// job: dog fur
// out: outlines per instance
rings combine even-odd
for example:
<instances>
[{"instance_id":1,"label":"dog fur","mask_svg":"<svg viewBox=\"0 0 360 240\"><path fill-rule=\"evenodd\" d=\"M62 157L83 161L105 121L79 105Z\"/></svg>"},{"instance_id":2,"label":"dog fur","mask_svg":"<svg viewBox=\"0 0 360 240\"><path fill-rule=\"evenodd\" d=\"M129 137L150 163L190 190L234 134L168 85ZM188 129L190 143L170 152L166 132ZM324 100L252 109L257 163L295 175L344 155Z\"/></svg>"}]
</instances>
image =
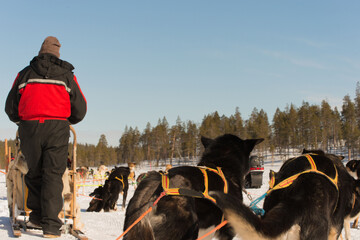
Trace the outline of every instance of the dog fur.
<instances>
[{"instance_id":1,"label":"dog fur","mask_svg":"<svg viewBox=\"0 0 360 240\"><path fill-rule=\"evenodd\" d=\"M89 212L96 211L94 212L99 212L103 209L105 212L109 212L111 210L116 210L116 203L119 197L119 194L122 193L123 195L122 208L124 210L126 201L128 189L129 188L128 177L130 173L130 169L127 167L115 167L109 176L104 185L97 188L89 195L95 197L91 201L87 210Z\"/></svg>"},{"instance_id":2,"label":"dog fur","mask_svg":"<svg viewBox=\"0 0 360 240\"><path fill-rule=\"evenodd\" d=\"M148 173L149 172L145 172L140 174L139 175L136 180L136 184L139 185L139 184L143 179L147 177Z\"/></svg>"},{"instance_id":3,"label":"dog fur","mask_svg":"<svg viewBox=\"0 0 360 240\"><path fill-rule=\"evenodd\" d=\"M151 206L154 209L147 215L124 236L124 240L149 240L153 239L170 240L178 240L197 239L200 229L208 229L219 224L222 220L223 215L220 209L212 202L207 199L184 196L164 196L154 207L152 204L159 196L163 190L160 172L151 171L147 175L140 183L127 207L124 225L124 231ZM231 134L226 134L215 139L211 139L202 137L201 140L205 150L198 166L205 166L211 168L221 167L228 183L228 194L233 196L238 201L242 201L242 189L244 185L244 176L249 172L249 156L255 145L263 141L263 139L255 139L243 140ZM170 183L170 188L183 188L200 192L204 192L204 176L198 167L189 166L173 167L168 171L168 175ZM208 171L208 190L223 190L224 186L223 180L215 173ZM227 226L219 230L216 236L221 240L227 240L234 238L234 233L231 228Z\"/></svg>"},{"instance_id":4,"label":"dog fur","mask_svg":"<svg viewBox=\"0 0 360 240\"><path fill-rule=\"evenodd\" d=\"M137 177L136 181L136 185L138 185L142 180L148 176L148 172L144 172L146 173L142 173ZM165 171L160 170L159 173L164 174L166 173L167 175L168 171L172 168L172 165L168 164L167 164L165 168Z\"/></svg>"},{"instance_id":5,"label":"dog fur","mask_svg":"<svg viewBox=\"0 0 360 240\"><path fill-rule=\"evenodd\" d=\"M134 182L135 182L136 174L135 176L135 171L136 163L128 163L128 166L130 170L129 178L128 176L129 180L130 180Z\"/></svg>"},{"instance_id":6,"label":"dog fur","mask_svg":"<svg viewBox=\"0 0 360 240\"><path fill-rule=\"evenodd\" d=\"M355 208L353 205L353 196L355 196L355 205L359 203L360 197L358 193L360 189L360 182L352 178L347 172L341 161L342 157L338 157L331 154L326 154L321 151L304 151L304 153L309 152L315 152L319 155L312 155L318 169L333 179L335 176L335 167L338 174L338 192L329 179L319 174L313 173L302 174L288 187L283 189L275 190L266 196L263 207L265 211L265 215L260 218L253 213L249 208L229 195L225 195L219 192L212 194L216 199L219 206L223 209L225 216L238 234L243 239L287 239L289 233L294 234L297 239L315 239L319 240L338 239L344 224L344 220ZM307 160L303 157L288 159L277 173L272 172L269 174L275 174L276 184L290 176L303 171L309 168Z\"/></svg>"},{"instance_id":7,"label":"dog fur","mask_svg":"<svg viewBox=\"0 0 360 240\"><path fill-rule=\"evenodd\" d=\"M346 168L351 176L352 176L356 179L359 179L360 177L360 160L351 160L346 164Z\"/></svg>"}]
</instances>

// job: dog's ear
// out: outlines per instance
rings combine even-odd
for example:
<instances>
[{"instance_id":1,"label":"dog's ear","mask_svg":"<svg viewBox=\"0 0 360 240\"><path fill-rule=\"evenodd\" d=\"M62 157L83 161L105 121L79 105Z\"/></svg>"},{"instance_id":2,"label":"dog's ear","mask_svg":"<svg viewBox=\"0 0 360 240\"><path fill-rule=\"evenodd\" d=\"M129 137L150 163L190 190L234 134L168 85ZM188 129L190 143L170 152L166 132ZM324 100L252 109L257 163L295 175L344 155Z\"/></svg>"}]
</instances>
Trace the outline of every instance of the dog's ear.
<instances>
[{"instance_id":1,"label":"dog's ear","mask_svg":"<svg viewBox=\"0 0 360 240\"><path fill-rule=\"evenodd\" d=\"M206 148L212 143L216 141L215 140L208 138L207 138L203 136L201 136L201 141L205 149Z\"/></svg>"},{"instance_id":2,"label":"dog's ear","mask_svg":"<svg viewBox=\"0 0 360 240\"><path fill-rule=\"evenodd\" d=\"M336 157L338 157L341 162L345 157L346 156L344 156L339 155Z\"/></svg>"},{"instance_id":3,"label":"dog's ear","mask_svg":"<svg viewBox=\"0 0 360 240\"><path fill-rule=\"evenodd\" d=\"M256 145L264 141L264 139L262 138L258 139L249 139L245 140L246 146L247 149L249 153L252 151L255 146Z\"/></svg>"}]
</instances>

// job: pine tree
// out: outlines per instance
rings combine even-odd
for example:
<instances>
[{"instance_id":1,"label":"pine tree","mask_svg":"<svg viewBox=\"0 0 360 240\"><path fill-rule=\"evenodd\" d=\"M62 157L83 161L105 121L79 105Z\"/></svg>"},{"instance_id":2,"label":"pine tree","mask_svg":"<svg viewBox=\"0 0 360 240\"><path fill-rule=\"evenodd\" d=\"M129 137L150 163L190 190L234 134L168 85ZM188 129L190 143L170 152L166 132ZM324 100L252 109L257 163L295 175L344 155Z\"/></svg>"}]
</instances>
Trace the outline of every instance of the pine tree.
<instances>
[{"instance_id":1,"label":"pine tree","mask_svg":"<svg viewBox=\"0 0 360 240\"><path fill-rule=\"evenodd\" d=\"M108 154L107 150L108 146L107 139L106 141L106 136L103 134L102 133L99 139L98 143L96 147L97 157L97 159L100 163L101 164L109 165L110 160Z\"/></svg>"},{"instance_id":2,"label":"pine tree","mask_svg":"<svg viewBox=\"0 0 360 240\"><path fill-rule=\"evenodd\" d=\"M172 126L170 129L169 136L170 134L170 143L171 147L170 154L170 163L172 166L172 162L175 155L179 158L183 157L181 156L180 147L182 143L182 139L181 138L184 130L182 124L180 117L178 116L176 121L176 125Z\"/></svg>"},{"instance_id":3,"label":"pine tree","mask_svg":"<svg viewBox=\"0 0 360 240\"><path fill-rule=\"evenodd\" d=\"M263 152L265 150L268 144L270 135L270 126L269 124L267 115L263 109L262 108L259 112L256 108L254 108L249 119L246 123L246 127L248 136L250 138L263 138L265 139L261 146L260 146Z\"/></svg>"},{"instance_id":4,"label":"pine tree","mask_svg":"<svg viewBox=\"0 0 360 240\"><path fill-rule=\"evenodd\" d=\"M142 159L147 160L152 160L155 158L154 149L152 145L153 139L153 134L151 126L152 125L148 122L144 131L140 138L140 143L143 149L144 158Z\"/></svg>"},{"instance_id":5,"label":"pine tree","mask_svg":"<svg viewBox=\"0 0 360 240\"><path fill-rule=\"evenodd\" d=\"M285 112L280 111L280 110L281 109L277 108L273 117L272 130L273 128L273 139L272 137L273 142L272 145L277 146L282 153L281 149L288 149L290 136L290 130L289 126L290 126Z\"/></svg>"},{"instance_id":6,"label":"pine tree","mask_svg":"<svg viewBox=\"0 0 360 240\"><path fill-rule=\"evenodd\" d=\"M288 126L287 126L289 133L289 142L290 146L294 149L298 147L299 141L298 143L297 132L298 132L297 123L298 114L296 109L294 105L292 103L289 108L288 106L286 109L287 121Z\"/></svg>"},{"instance_id":7,"label":"pine tree","mask_svg":"<svg viewBox=\"0 0 360 240\"><path fill-rule=\"evenodd\" d=\"M351 158L351 153L356 145L357 144L357 140L359 136L359 129L356 120L355 105L351 100L349 95L346 95L343 100L342 113L341 111L342 119L342 126L344 139L346 142L346 146L348 147L349 153L349 161Z\"/></svg>"},{"instance_id":8,"label":"pine tree","mask_svg":"<svg viewBox=\"0 0 360 240\"><path fill-rule=\"evenodd\" d=\"M321 137L322 149L328 151L329 145L329 141L331 137L333 130L332 131L333 112L328 102L324 100L323 100L321 104Z\"/></svg>"},{"instance_id":9,"label":"pine tree","mask_svg":"<svg viewBox=\"0 0 360 240\"><path fill-rule=\"evenodd\" d=\"M309 148L309 147L311 143L311 122L310 117L311 119L310 112L310 106L308 102L303 102L301 107L299 108L298 113L298 120L297 125L299 126L298 131L299 141L303 146L303 148Z\"/></svg>"},{"instance_id":10,"label":"pine tree","mask_svg":"<svg viewBox=\"0 0 360 240\"><path fill-rule=\"evenodd\" d=\"M200 127L200 134L203 136L210 138L215 138L223 134L223 132L221 128L221 122L220 117L217 111L216 111L212 114L206 115L204 118Z\"/></svg>"},{"instance_id":11,"label":"pine tree","mask_svg":"<svg viewBox=\"0 0 360 240\"><path fill-rule=\"evenodd\" d=\"M243 139L247 138L246 134L243 120L239 111L239 107L236 107L235 113L233 117L234 119L234 134L238 136Z\"/></svg>"},{"instance_id":12,"label":"pine tree","mask_svg":"<svg viewBox=\"0 0 360 240\"><path fill-rule=\"evenodd\" d=\"M199 147L200 143L199 136L199 130L196 124L191 121L187 121L186 126L186 130L183 136L184 139L183 140L184 148L183 146L185 157L186 155L188 159L192 159L197 157L199 152Z\"/></svg>"}]
</instances>

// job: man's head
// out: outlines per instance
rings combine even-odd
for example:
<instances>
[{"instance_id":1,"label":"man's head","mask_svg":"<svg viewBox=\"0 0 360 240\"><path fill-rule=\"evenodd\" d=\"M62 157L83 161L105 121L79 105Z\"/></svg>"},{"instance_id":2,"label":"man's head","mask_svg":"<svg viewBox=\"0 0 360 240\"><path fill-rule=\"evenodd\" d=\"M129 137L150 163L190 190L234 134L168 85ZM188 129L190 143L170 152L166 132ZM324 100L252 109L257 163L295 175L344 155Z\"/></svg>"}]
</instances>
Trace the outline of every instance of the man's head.
<instances>
[{"instance_id":1,"label":"man's head","mask_svg":"<svg viewBox=\"0 0 360 240\"><path fill-rule=\"evenodd\" d=\"M50 36L46 38L42 44L41 48L39 52L39 56L41 54L48 53L52 54L59 58L60 58L60 52L59 52L61 45L57 38L52 36Z\"/></svg>"}]
</instances>

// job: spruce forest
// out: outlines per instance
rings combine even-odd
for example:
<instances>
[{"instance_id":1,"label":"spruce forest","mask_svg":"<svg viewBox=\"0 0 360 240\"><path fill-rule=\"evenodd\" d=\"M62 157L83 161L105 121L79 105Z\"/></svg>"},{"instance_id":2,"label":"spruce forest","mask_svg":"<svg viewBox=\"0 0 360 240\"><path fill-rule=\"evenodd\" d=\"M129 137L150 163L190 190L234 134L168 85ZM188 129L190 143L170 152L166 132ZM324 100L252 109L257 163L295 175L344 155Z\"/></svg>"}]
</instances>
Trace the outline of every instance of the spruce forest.
<instances>
[{"instance_id":1,"label":"spruce forest","mask_svg":"<svg viewBox=\"0 0 360 240\"><path fill-rule=\"evenodd\" d=\"M235 134L243 139L250 138L262 138L266 140L256 148L257 154L278 154L285 158L295 151L300 152L303 148L312 149L321 149L327 152L334 153L338 152L345 153L348 159L355 159L360 153L360 84L357 83L354 101L347 95L343 98L342 109L332 108L326 100L321 101L321 105L312 105L304 101L301 106L297 107L292 104L287 105L283 110L277 108L270 123L266 112L261 109L254 108L248 119L244 120L241 115L239 107L235 109L235 113L230 116L219 115L217 111L204 116L201 124L190 121L182 122L179 116L174 126L169 126L166 116L159 120L156 126L151 126L150 122L141 133L137 127L126 127L119 141L119 145L115 147L108 145L105 134L101 135L97 144L77 144L77 158L78 166L98 167L100 164L113 165L131 162L140 163L145 160L151 160L156 164L185 162L196 158L201 154L202 148L200 140L201 136L213 138L226 133ZM4 168L5 163L4 156L4 141L0 141L0 168ZM14 149L14 140L9 140L9 146ZM71 143L69 149L73 148Z\"/></svg>"}]
</instances>

